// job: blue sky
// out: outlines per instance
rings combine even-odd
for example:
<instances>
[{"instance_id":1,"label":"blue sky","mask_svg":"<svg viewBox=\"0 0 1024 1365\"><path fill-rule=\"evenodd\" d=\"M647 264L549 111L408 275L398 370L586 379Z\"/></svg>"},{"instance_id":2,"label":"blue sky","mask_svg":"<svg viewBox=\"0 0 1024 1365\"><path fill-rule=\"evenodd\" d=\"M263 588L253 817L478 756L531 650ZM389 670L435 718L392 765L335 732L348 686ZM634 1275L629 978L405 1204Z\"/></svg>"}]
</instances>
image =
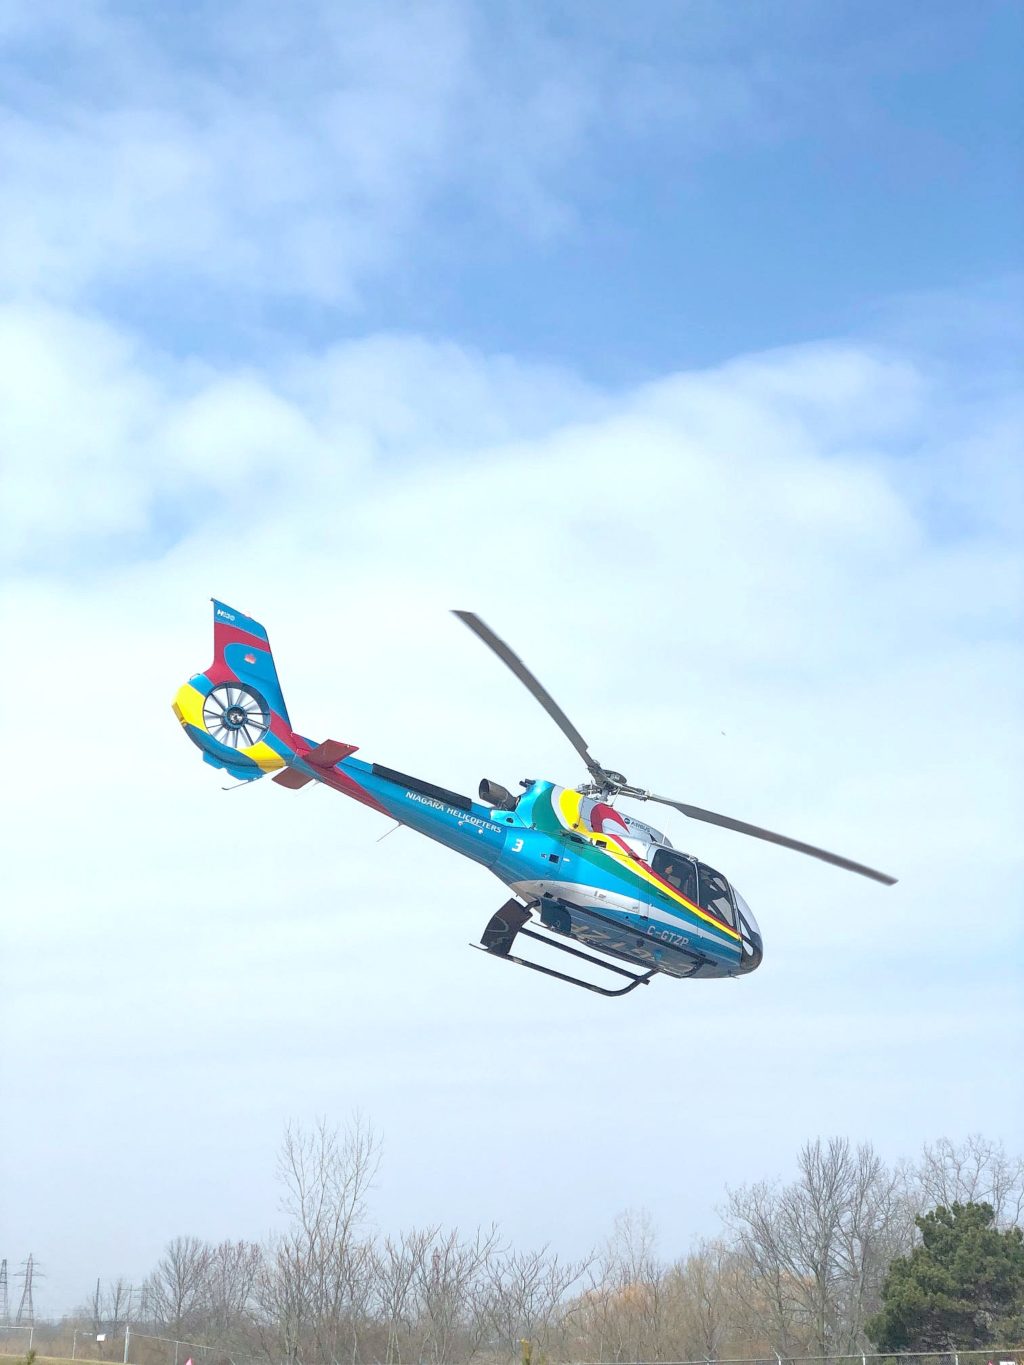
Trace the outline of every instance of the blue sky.
<instances>
[{"instance_id":1,"label":"blue sky","mask_svg":"<svg viewBox=\"0 0 1024 1365\"><path fill-rule=\"evenodd\" d=\"M667 1257L714 1230L726 1184L788 1174L799 1142L823 1132L873 1140L891 1161L980 1127L1013 1145L1021 1129L1022 544L1020 5L1000 4L547 5L234 3L174 10L10 0L0 17L0 620L17 684L0 721L10 779L0 794L2 1086L10 1114L71 1114L76 1131L8 1122L0 1138L0 1256L38 1255L52 1309L84 1297L96 1275L142 1277L171 1235L262 1236L277 1217L272 1158L285 1121L365 1112L386 1141L375 1212L381 1226L499 1220L511 1238L584 1250L624 1207L655 1208ZM503 888L406 833L381 843L373 815L324 793L224 792L183 741L168 707L178 683L207 662L211 594L267 623L295 724L458 790L540 774L575 782L571 750L446 610L474 607L533 664L604 759L654 788L848 853L901 876L890 892L711 828L668 832L733 876L766 932L766 964L750 981L700 989L663 983L617 1009L504 971L470 951ZM523 1161L495 1188L491 1158L522 1114L571 1167ZM621 1154L673 1153L671 1177Z\"/></svg>"},{"instance_id":2,"label":"blue sky","mask_svg":"<svg viewBox=\"0 0 1024 1365\"><path fill-rule=\"evenodd\" d=\"M459 234L457 259L439 252L439 281L413 323L427 328L435 311L447 329L490 347L517 348L525 331L537 353L608 374L608 355L637 372L712 362L741 349L782 344L869 324L872 307L890 294L974 283L1016 267L1023 228L1020 179L1011 170L1020 148L1021 104L1018 57L1024 20L1018 7L745 6L745 23L724 22L722 6L659 6L660 22L641 34L622 21L608 24L618 60L608 62L588 145L568 177L575 204L573 219L555 239L536 242L510 271L506 236ZM719 103L717 129L685 115L706 94ZM567 30L597 46L588 16L575 8ZM478 315L480 297L496 302L499 322ZM400 326L408 303L407 284L391 314ZM645 116L637 111L649 94L654 106Z\"/></svg>"},{"instance_id":3,"label":"blue sky","mask_svg":"<svg viewBox=\"0 0 1024 1365\"><path fill-rule=\"evenodd\" d=\"M894 295L978 287L1017 269L1024 218L1018 167L1022 106L1018 62L1024 25L1019 5L791 4L745 4L741 23L719 4L648 4L637 22L615 5L418 5L403 18L372 6L188 6L173 24L130 6L85 6L78 25L47 23L48 7L13 7L4 69L14 111L44 142L44 159L63 141L85 150L79 165L56 170L101 218L115 256L74 280L32 277L45 290L73 287L94 306L179 349L240 355L299 338L318 344L375 330L410 331L563 364L608 383L645 377L675 366L712 363L734 353L870 327L876 309ZM194 240L147 241L148 215L207 215ZM219 230L233 231L253 269L216 267ZM92 204L112 168L122 216L111 221ZM210 173L236 181L225 207L211 202ZM26 193L38 186L39 165L22 172ZM51 211L74 228L63 194ZM41 195L21 208L37 227ZM97 181L79 185L92 160ZM319 271L305 257L323 247Z\"/></svg>"}]
</instances>

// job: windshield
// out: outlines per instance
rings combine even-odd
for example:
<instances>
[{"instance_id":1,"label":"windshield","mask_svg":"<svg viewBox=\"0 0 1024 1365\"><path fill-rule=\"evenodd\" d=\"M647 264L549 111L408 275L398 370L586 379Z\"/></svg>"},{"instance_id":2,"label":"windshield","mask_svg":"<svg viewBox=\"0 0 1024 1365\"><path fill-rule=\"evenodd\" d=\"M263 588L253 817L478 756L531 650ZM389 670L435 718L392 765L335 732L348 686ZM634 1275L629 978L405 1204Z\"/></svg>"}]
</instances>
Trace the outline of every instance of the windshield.
<instances>
[{"instance_id":1,"label":"windshield","mask_svg":"<svg viewBox=\"0 0 1024 1365\"><path fill-rule=\"evenodd\" d=\"M732 889L736 904L742 919L750 929L756 934L760 933L758 924L753 914L745 900L734 886Z\"/></svg>"},{"instance_id":2,"label":"windshield","mask_svg":"<svg viewBox=\"0 0 1024 1365\"><path fill-rule=\"evenodd\" d=\"M763 959L763 941L755 918L748 905L738 891L733 886L732 890L737 909L742 948L742 958L739 971L746 973L753 971L758 967Z\"/></svg>"}]
</instances>

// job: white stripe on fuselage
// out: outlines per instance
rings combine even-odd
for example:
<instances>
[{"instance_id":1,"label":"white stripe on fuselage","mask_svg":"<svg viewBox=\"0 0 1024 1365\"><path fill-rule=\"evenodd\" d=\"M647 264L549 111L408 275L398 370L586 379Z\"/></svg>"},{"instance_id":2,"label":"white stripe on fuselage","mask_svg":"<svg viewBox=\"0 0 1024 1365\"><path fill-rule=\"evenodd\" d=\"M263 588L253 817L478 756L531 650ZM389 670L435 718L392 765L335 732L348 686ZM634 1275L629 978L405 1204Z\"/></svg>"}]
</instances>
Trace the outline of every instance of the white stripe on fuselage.
<instances>
[{"instance_id":1,"label":"white stripe on fuselage","mask_svg":"<svg viewBox=\"0 0 1024 1365\"><path fill-rule=\"evenodd\" d=\"M591 910L598 914L612 912L630 914L667 927L706 940L720 948L735 950L736 945L729 939L716 934L711 930L633 897L595 887L591 884L566 882L562 880L525 880L509 883L511 889L525 900L539 899L546 895L555 898L561 897L584 910Z\"/></svg>"}]
</instances>

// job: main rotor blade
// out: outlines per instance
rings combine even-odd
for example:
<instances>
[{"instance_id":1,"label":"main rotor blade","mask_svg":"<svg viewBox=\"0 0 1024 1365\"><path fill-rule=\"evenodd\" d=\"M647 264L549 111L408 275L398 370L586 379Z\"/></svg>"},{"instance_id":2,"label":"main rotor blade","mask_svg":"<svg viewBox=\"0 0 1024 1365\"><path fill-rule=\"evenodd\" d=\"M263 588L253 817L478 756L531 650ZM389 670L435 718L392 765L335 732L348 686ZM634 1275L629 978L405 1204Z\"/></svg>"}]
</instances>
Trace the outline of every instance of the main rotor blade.
<instances>
[{"instance_id":1,"label":"main rotor blade","mask_svg":"<svg viewBox=\"0 0 1024 1365\"><path fill-rule=\"evenodd\" d=\"M674 808L689 817L749 835L808 855L831 864L888 885L896 884L897 879L874 869L808 844L708 810L651 794L648 799Z\"/></svg>"},{"instance_id":2,"label":"main rotor blade","mask_svg":"<svg viewBox=\"0 0 1024 1365\"><path fill-rule=\"evenodd\" d=\"M586 742L551 696L516 654L474 613L469 611L453 610L454 614L478 636L504 663L526 687L559 727L584 761L589 771L595 776L603 773L601 766L590 754Z\"/></svg>"}]
</instances>

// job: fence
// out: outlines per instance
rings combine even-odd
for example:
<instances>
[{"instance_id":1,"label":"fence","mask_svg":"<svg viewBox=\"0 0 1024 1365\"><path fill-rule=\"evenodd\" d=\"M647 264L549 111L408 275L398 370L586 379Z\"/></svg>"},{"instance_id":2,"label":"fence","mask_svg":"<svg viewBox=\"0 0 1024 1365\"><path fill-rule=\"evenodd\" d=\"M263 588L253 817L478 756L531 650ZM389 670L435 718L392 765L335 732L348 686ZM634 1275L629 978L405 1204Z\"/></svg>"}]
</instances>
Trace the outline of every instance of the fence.
<instances>
[{"instance_id":1,"label":"fence","mask_svg":"<svg viewBox=\"0 0 1024 1365\"><path fill-rule=\"evenodd\" d=\"M35 1349L43 1362L48 1358L89 1362L106 1362L110 1365L186 1365L190 1358L194 1365L278 1365L266 1357L243 1356L219 1346L182 1340L126 1329L98 1335L63 1323L40 1323L32 1325L0 1326L0 1356L17 1357ZM976 1365L1024 1365L1024 1348L989 1347L984 1349L952 1350L942 1353L862 1353L827 1356L785 1356L775 1351L768 1356L723 1358L709 1357L684 1361L642 1361L634 1360L553 1362L544 1358L544 1365L870 1365ZM524 1343L524 1361L539 1365L542 1358ZM476 1365L497 1365L491 1357L482 1354L475 1357ZM424 1361L409 1361L407 1365L424 1365ZM380 1365L375 1361L366 1361L363 1365ZM454 1360L444 1365L461 1365Z\"/></svg>"},{"instance_id":2,"label":"fence","mask_svg":"<svg viewBox=\"0 0 1024 1365\"><path fill-rule=\"evenodd\" d=\"M866 1365L870 1362L878 1362L882 1365L1024 1365L1024 1348L990 1347L986 1348L925 1353L904 1352L894 1353L863 1353L823 1356L782 1355L776 1351L767 1356L726 1358L708 1357L683 1361L574 1361L571 1365Z\"/></svg>"},{"instance_id":3,"label":"fence","mask_svg":"<svg viewBox=\"0 0 1024 1365\"><path fill-rule=\"evenodd\" d=\"M268 1365L267 1359L238 1354L223 1347L154 1335L128 1328L99 1334L63 1323L40 1323L29 1326L0 1326L0 1355L17 1356L35 1349L41 1359L69 1360L89 1365L94 1362L107 1362L111 1365L185 1365L190 1358L194 1365L262 1365ZM9 1341L8 1333L25 1333L21 1340Z\"/></svg>"}]
</instances>

